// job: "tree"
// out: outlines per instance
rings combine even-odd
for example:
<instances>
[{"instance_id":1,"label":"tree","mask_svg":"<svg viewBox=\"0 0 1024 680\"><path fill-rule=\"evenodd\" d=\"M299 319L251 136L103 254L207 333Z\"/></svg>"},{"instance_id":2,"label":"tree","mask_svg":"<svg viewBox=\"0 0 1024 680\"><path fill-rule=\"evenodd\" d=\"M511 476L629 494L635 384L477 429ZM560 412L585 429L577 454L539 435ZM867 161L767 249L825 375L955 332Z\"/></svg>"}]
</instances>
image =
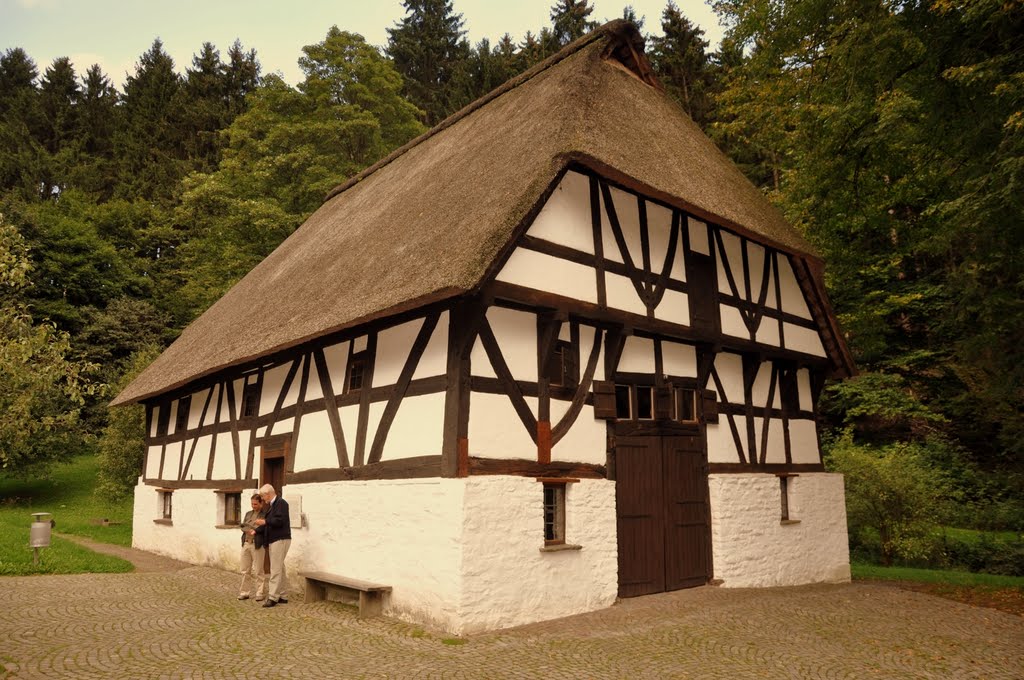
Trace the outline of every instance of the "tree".
<instances>
[{"instance_id":1,"label":"tree","mask_svg":"<svg viewBox=\"0 0 1024 680\"><path fill-rule=\"evenodd\" d=\"M25 475L52 461L68 457L80 449L80 434L75 431L79 410L86 396L97 392L102 386L90 382L84 375L93 366L70 359L71 347L69 336L47 323L34 323L23 295L29 285L31 266L24 240L15 228L0 222L0 410L5 415L0 421L0 467L7 473Z\"/></svg>"},{"instance_id":2,"label":"tree","mask_svg":"<svg viewBox=\"0 0 1024 680\"><path fill-rule=\"evenodd\" d=\"M469 43L463 39L464 32L462 15L454 12L451 0L403 0L406 15L395 27L387 29L389 36L387 53L394 62L395 68L404 80L403 93L410 101L424 112L424 121L429 126L435 125L459 108L463 98L457 87L456 77L461 63L467 59L470 51Z\"/></svg>"},{"instance_id":3,"label":"tree","mask_svg":"<svg viewBox=\"0 0 1024 680\"><path fill-rule=\"evenodd\" d=\"M709 125L713 104L710 95L711 83L710 62L706 49L709 43L703 39L704 31L690 22L671 0L663 11L661 24L663 35L651 38L650 56L653 68L670 96L674 98L697 124L704 128Z\"/></svg>"},{"instance_id":4,"label":"tree","mask_svg":"<svg viewBox=\"0 0 1024 680\"><path fill-rule=\"evenodd\" d=\"M552 36L559 47L564 46L582 36L597 27L597 23L589 19L593 11L588 0L558 0L550 9L550 17L552 24Z\"/></svg>"},{"instance_id":5,"label":"tree","mask_svg":"<svg viewBox=\"0 0 1024 680\"><path fill-rule=\"evenodd\" d=\"M97 63L88 69L83 77L78 109L79 135L81 150L77 166L72 169L74 176L73 184L99 201L109 200L113 195L116 170L114 160L114 136L120 121L119 96L111 81L102 71Z\"/></svg>"},{"instance_id":6,"label":"tree","mask_svg":"<svg viewBox=\"0 0 1024 680\"><path fill-rule=\"evenodd\" d=\"M44 172L42 165L43 152L37 140L41 115L39 108L39 96L35 83L38 73L35 64L21 48L10 48L0 58L0 191L15 190L21 198L32 199L39 195L40 177Z\"/></svg>"},{"instance_id":7,"label":"tree","mask_svg":"<svg viewBox=\"0 0 1024 680\"><path fill-rule=\"evenodd\" d=\"M45 198L52 198L68 186L75 166L78 161L81 134L79 105L81 93L73 66L67 57L60 57L46 70L40 82L39 95L41 118L39 142L46 155L45 163L46 171L41 180L40 194Z\"/></svg>"}]
</instances>

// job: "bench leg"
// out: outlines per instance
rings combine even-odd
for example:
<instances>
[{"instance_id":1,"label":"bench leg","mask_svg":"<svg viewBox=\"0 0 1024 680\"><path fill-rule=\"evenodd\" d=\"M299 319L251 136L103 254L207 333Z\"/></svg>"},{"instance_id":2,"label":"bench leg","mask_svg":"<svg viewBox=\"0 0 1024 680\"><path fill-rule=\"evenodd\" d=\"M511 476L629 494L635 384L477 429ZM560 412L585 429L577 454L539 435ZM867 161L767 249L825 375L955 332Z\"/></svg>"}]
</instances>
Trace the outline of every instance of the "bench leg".
<instances>
[{"instance_id":1,"label":"bench leg","mask_svg":"<svg viewBox=\"0 0 1024 680\"><path fill-rule=\"evenodd\" d=\"M359 599L359 618L370 618L382 615L383 606L383 600L382 593L378 592L360 592Z\"/></svg>"},{"instance_id":2,"label":"bench leg","mask_svg":"<svg viewBox=\"0 0 1024 680\"><path fill-rule=\"evenodd\" d=\"M323 585L311 579L306 579L305 584L305 591L304 602L307 603L322 601L326 599L326 587Z\"/></svg>"}]
</instances>

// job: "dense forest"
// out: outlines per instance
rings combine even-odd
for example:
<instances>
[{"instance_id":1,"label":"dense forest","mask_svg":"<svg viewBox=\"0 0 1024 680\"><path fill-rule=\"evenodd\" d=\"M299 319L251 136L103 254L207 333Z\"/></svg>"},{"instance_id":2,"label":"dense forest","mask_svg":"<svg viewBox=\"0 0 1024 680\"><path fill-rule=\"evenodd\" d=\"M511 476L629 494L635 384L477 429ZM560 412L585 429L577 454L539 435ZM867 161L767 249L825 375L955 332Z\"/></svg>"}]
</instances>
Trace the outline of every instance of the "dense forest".
<instances>
[{"instance_id":1,"label":"dense forest","mask_svg":"<svg viewBox=\"0 0 1024 680\"><path fill-rule=\"evenodd\" d=\"M821 406L827 465L846 473L852 541L888 560L922 555L928 524L1024 531L1024 352L1024 5L1000 0L718 0L712 4L729 29L716 50L671 0L660 17L638 17L628 5L622 12L647 34L647 53L665 89L818 248L827 263L827 285L861 374L827 389ZM236 41L225 53L205 42L182 72L156 39L119 90L98 66L75 65L63 57L44 67L15 45L0 55L0 423L0 461L4 474L41 474L51 460L97 452L105 464L105 492L124 492L139 473L142 425L138 408L107 410L107 401L190 322L303 222L330 189L477 98L598 25L588 0L559 0L551 6L550 23L516 42L510 35L471 44L453 0L407 0L381 48L338 26L327 28L323 41L303 48L304 81L293 87L274 75L261 75L258 52Z\"/></svg>"}]
</instances>

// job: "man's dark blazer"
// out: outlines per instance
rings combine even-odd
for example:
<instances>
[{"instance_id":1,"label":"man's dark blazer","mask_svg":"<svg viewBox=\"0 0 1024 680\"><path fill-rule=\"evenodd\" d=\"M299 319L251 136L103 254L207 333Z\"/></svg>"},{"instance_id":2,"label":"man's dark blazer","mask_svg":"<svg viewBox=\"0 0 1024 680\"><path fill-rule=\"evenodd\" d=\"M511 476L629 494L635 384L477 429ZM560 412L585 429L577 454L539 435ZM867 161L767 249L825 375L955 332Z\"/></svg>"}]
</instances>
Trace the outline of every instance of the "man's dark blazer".
<instances>
[{"instance_id":1,"label":"man's dark blazer","mask_svg":"<svg viewBox=\"0 0 1024 680\"><path fill-rule=\"evenodd\" d=\"M273 502L264 518L266 523L262 528L263 534L261 543L265 546L269 546L272 542L291 538L290 525L289 507L287 503L281 496L277 496Z\"/></svg>"}]
</instances>

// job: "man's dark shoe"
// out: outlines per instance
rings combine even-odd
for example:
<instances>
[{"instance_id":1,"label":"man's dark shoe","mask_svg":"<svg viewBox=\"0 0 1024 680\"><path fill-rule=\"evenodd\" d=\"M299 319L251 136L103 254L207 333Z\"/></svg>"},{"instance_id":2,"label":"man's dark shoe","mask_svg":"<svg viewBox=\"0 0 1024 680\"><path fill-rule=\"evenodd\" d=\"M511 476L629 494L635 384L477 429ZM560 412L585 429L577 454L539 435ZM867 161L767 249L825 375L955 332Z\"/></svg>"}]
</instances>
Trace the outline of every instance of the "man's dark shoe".
<instances>
[{"instance_id":1,"label":"man's dark shoe","mask_svg":"<svg viewBox=\"0 0 1024 680\"><path fill-rule=\"evenodd\" d=\"M262 606L264 608L276 606L277 602L269 599L263 603Z\"/></svg>"},{"instance_id":2,"label":"man's dark shoe","mask_svg":"<svg viewBox=\"0 0 1024 680\"><path fill-rule=\"evenodd\" d=\"M279 604L287 604L289 600L283 597L282 597L277 600L278 605Z\"/></svg>"}]
</instances>

